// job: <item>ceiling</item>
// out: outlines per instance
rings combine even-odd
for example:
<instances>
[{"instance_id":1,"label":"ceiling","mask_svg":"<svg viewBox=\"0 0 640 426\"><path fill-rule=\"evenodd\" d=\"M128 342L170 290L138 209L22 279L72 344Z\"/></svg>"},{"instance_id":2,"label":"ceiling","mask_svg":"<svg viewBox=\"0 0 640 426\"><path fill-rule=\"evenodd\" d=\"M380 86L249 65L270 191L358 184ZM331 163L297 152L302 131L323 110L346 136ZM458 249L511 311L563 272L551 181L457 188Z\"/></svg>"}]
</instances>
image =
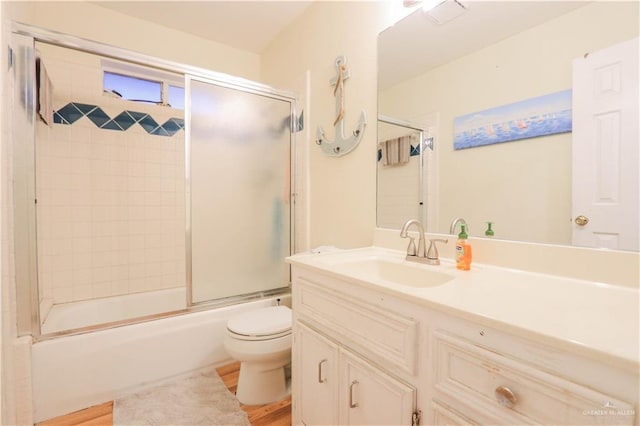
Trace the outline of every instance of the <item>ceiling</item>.
<instances>
[{"instance_id":1,"label":"ceiling","mask_svg":"<svg viewBox=\"0 0 640 426\"><path fill-rule=\"evenodd\" d=\"M272 42L283 29L299 16L311 4L311 0L269 1L219 1L96 1L91 3L123 14L141 19L243 50L259 54Z\"/></svg>"},{"instance_id":2,"label":"ceiling","mask_svg":"<svg viewBox=\"0 0 640 426\"><path fill-rule=\"evenodd\" d=\"M419 9L382 33L378 40L379 76L379 88L386 88L457 58L504 39L589 3L582 1L472 1L463 1L468 6L465 13L439 26Z\"/></svg>"},{"instance_id":3,"label":"ceiling","mask_svg":"<svg viewBox=\"0 0 640 426\"><path fill-rule=\"evenodd\" d=\"M430 20L420 8L392 27L384 31L378 42L379 70L379 83L381 88L390 86L439 65L506 38L588 3L581 1L488 1L466 0L466 12L441 26ZM276 38L281 31L304 12L314 0L286 0L282 1L260 0L247 1L243 0L229 1L210 0L188 1L170 1L158 0L126 1L108 0L91 2L111 10L243 50L259 54Z\"/></svg>"}]
</instances>

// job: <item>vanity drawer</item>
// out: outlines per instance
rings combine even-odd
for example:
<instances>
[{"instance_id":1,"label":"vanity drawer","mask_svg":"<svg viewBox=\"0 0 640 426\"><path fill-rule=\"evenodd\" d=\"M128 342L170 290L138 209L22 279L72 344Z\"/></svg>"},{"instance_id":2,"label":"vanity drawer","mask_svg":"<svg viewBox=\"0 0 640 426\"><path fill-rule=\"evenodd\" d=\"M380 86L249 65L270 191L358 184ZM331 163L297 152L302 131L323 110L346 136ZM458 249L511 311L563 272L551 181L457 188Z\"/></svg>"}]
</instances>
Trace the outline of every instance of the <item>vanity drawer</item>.
<instances>
[{"instance_id":1,"label":"vanity drawer","mask_svg":"<svg viewBox=\"0 0 640 426\"><path fill-rule=\"evenodd\" d=\"M378 307L363 303L352 297L326 289L304 278L297 279L295 309L298 314L306 316L335 335L338 339L346 341L364 355L379 362L406 372L412 375L416 375L416 365L418 342L418 322L412 318L408 318Z\"/></svg>"},{"instance_id":2,"label":"vanity drawer","mask_svg":"<svg viewBox=\"0 0 640 426\"><path fill-rule=\"evenodd\" d=\"M594 425L602 424L613 425L632 425L634 420L633 406L591 389L549 374L532 366L524 364L479 347L438 330L434 335L435 339L434 351L436 375L436 389L463 404L496 419L496 424L517 424Z\"/></svg>"}]
</instances>

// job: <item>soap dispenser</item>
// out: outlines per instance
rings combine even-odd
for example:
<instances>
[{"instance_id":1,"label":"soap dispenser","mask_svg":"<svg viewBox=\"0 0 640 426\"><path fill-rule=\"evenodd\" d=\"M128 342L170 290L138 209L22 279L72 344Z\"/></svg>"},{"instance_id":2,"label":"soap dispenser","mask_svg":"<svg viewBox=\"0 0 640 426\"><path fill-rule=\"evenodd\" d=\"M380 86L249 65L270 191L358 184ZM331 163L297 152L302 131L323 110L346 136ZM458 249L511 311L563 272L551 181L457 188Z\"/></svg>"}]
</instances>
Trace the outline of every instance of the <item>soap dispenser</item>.
<instances>
[{"instance_id":1,"label":"soap dispenser","mask_svg":"<svg viewBox=\"0 0 640 426\"><path fill-rule=\"evenodd\" d=\"M455 249L456 253L456 268L462 270L470 270L472 259L472 251L470 243L468 241L468 236L466 232L466 225L461 225L461 231L458 235L458 239L456 243Z\"/></svg>"},{"instance_id":2,"label":"soap dispenser","mask_svg":"<svg viewBox=\"0 0 640 426\"><path fill-rule=\"evenodd\" d=\"M494 232L492 229L492 222L486 222L487 224L487 230L485 231L485 235L490 237L494 236Z\"/></svg>"}]
</instances>

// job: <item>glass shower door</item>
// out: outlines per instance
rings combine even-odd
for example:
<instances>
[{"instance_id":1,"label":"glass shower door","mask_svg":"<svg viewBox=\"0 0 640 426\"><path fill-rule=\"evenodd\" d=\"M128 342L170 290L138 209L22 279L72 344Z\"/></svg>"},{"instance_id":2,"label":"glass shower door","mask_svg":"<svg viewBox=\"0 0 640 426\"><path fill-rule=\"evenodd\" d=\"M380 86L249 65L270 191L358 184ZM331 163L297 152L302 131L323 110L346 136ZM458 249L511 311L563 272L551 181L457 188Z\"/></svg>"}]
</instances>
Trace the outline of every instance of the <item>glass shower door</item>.
<instances>
[{"instance_id":1,"label":"glass shower door","mask_svg":"<svg viewBox=\"0 0 640 426\"><path fill-rule=\"evenodd\" d=\"M190 245L187 263L191 285L191 302L195 303L251 294L286 287L290 280L288 266L283 259L290 254L290 164L292 100L221 85L192 78L187 78L189 130L187 162L189 169L187 196Z\"/></svg>"}]
</instances>

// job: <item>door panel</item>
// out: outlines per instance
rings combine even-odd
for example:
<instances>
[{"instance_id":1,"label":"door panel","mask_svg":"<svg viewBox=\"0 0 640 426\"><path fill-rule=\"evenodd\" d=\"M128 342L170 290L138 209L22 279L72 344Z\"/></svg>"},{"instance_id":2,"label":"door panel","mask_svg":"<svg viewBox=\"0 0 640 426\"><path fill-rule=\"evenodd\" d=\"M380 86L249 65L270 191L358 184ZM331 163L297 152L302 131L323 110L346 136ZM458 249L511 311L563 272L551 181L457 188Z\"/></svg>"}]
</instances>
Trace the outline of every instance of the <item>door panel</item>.
<instances>
[{"instance_id":1,"label":"door panel","mask_svg":"<svg viewBox=\"0 0 640 426\"><path fill-rule=\"evenodd\" d=\"M574 60L573 68L573 245L628 250L640 250L639 203L639 176L638 172L639 144L638 118L639 114L638 61L638 40L637 38Z\"/></svg>"},{"instance_id":2,"label":"door panel","mask_svg":"<svg viewBox=\"0 0 640 426\"><path fill-rule=\"evenodd\" d=\"M192 303L194 303L285 287L289 284L289 268L283 259L290 254L290 192L291 102L219 85L209 82L192 79L187 81L189 130L188 150L189 154L189 181Z\"/></svg>"},{"instance_id":3,"label":"door panel","mask_svg":"<svg viewBox=\"0 0 640 426\"><path fill-rule=\"evenodd\" d=\"M415 389L395 379L363 361L359 357L341 348L340 358L341 372L340 401L341 424L358 425L411 425L416 399Z\"/></svg>"},{"instance_id":4,"label":"door panel","mask_svg":"<svg viewBox=\"0 0 640 426\"><path fill-rule=\"evenodd\" d=\"M296 336L299 340L297 344L300 349L298 360L300 366L297 377L293 379L298 381L299 389L304 389L300 394L300 419L304 425L334 425L338 423L337 409L338 385L339 374L338 369L338 347L331 342L305 326L298 324Z\"/></svg>"}]
</instances>

